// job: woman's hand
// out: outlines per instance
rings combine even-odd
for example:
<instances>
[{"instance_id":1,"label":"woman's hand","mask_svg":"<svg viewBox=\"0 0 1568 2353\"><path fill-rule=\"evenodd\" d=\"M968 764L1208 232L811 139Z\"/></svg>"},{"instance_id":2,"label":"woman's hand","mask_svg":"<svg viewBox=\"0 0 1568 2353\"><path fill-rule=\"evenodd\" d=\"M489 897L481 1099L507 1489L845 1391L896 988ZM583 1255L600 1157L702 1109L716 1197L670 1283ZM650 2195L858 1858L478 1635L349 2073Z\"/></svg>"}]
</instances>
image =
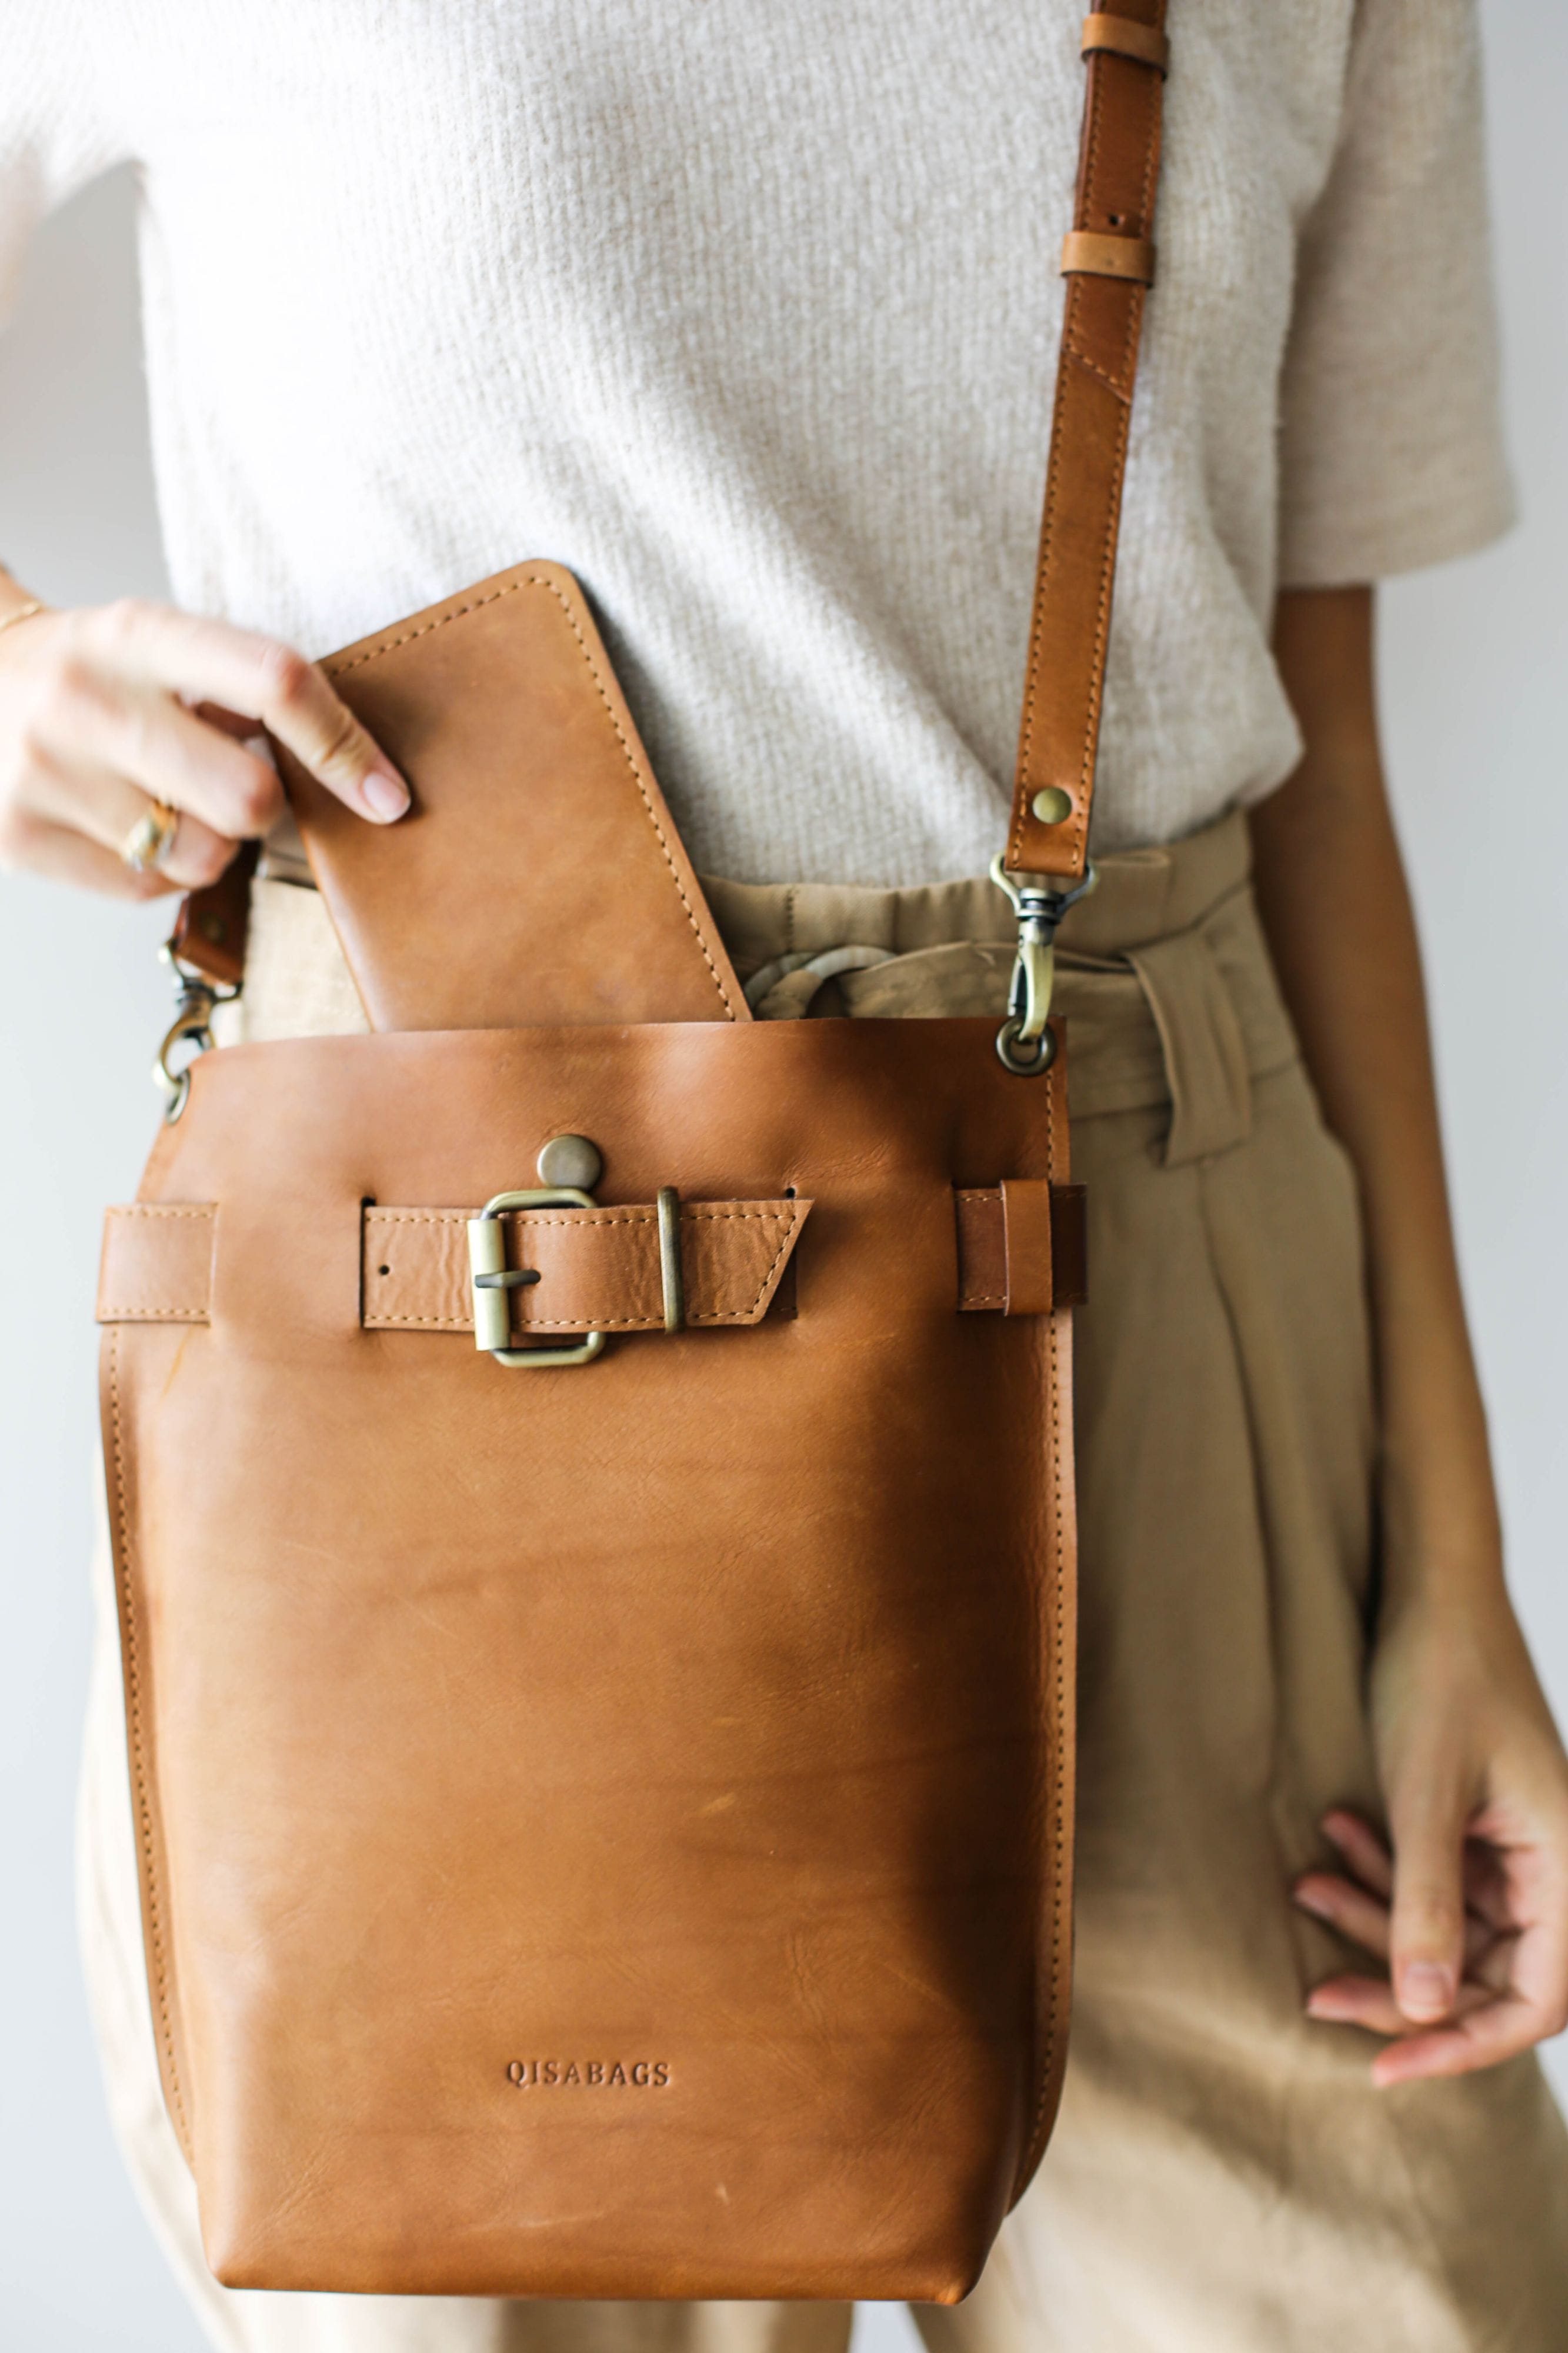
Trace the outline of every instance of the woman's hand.
<instances>
[{"instance_id":1,"label":"woman's hand","mask_svg":"<svg viewBox=\"0 0 1568 2353\"><path fill-rule=\"evenodd\" d=\"M1296 1886L1296 1901L1363 1948L1381 1966L1376 1975L1344 1973L1314 1989L1308 2013L1393 2038L1373 2063L1379 2085L1479 2070L1512 2056L1568 2026L1568 1765L1506 1595L1460 1602L1450 1590L1444 1599L1406 1599L1380 1639L1372 1663L1371 1717L1393 1848L1355 1814L1335 1810L1322 1825L1346 1867L1342 1873L1310 1873Z\"/></svg>"},{"instance_id":2,"label":"woman's hand","mask_svg":"<svg viewBox=\"0 0 1568 2353\"><path fill-rule=\"evenodd\" d=\"M245 744L265 725L340 801L374 823L392 822L409 806L406 786L315 666L280 641L157 604L131 600L99 607L37 612L0 630L0 862L133 900L214 882L245 839L263 836L284 811L282 789L271 765ZM136 872L122 860L121 848L154 800L179 811L179 823L156 871Z\"/></svg>"},{"instance_id":3,"label":"woman's hand","mask_svg":"<svg viewBox=\"0 0 1568 2353\"><path fill-rule=\"evenodd\" d=\"M1366 1823L1337 1811L1323 1825L1347 1869L1307 1875L1297 1899L1363 1947L1380 1966L1376 1975L1343 1974L1314 1991L1310 2012L1393 2037L1373 2066L1380 2084L1487 2067L1563 2029L1568 2018L1568 1767L1507 1597L1485 1417L1469 1345L1447 1200L1418 944L1378 746L1370 588L1286 592L1279 600L1273 647L1305 747L1296 775L1251 814L1259 911L1323 1113L1354 1164L1363 1211L1380 1415L1383 1609L1369 1690L1373 1737L1393 1852Z\"/></svg>"}]
</instances>

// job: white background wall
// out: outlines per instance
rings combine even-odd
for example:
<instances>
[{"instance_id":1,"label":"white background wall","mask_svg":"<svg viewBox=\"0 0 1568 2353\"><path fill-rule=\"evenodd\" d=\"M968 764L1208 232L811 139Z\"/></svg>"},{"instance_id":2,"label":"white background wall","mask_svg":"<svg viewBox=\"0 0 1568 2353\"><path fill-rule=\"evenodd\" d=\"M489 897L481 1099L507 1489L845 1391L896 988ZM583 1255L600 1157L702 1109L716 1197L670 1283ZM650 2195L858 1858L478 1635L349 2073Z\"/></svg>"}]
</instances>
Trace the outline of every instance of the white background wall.
<instances>
[{"instance_id":1,"label":"white background wall","mask_svg":"<svg viewBox=\"0 0 1568 2353\"><path fill-rule=\"evenodd\" d=\"M1568 104L1568 13L1558 0L1487 0L1496 204L1513 448L1527 503L1525 526L1498 550L1385 593L1383 667L1391 769L1423 918L1462 1250L1497 1440L1516 1591L1561 1715L1568 1716L1567 1245L1568 1102L1568 216L1560 153ZM0 878L0 2009L8 2052L0 2073L0 2345L37 2353L199 2353L200 2341L139 2218L108 2134L75 1956L68 1842L89 1626L86 1587L94 1446L92 1293L100 1205L130 1196L156 1115L146 1067L165 1008L157 914L121 912L16 878ZM129 178L89 190L40 239L21 313L0 344L0 547L21 576L58 604L162 588L138 358ZM876 2312L874 2336L891 2346L895 2317Z\"/></svg>"}]
</instances>

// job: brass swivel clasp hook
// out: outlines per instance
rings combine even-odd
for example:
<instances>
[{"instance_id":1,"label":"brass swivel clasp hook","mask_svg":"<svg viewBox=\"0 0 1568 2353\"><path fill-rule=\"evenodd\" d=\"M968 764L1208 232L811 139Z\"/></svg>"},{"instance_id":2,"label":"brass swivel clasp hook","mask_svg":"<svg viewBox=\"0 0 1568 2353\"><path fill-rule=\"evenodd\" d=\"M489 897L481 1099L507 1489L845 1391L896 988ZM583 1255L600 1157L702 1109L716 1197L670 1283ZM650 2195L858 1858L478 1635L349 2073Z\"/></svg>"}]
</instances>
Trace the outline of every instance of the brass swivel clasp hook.
<instances>
[{"instance_id":1,"label":"brass swivel clasp hook","mask_svg":"<svg viewBox=\"0 0 1568 2353\"><path fill-rule=\"evenodd\" d=\"M1016 1075L1038 1075L1049 1070L1056 1057L1056 1038L1047 1026L1054 987L1055 936L1068 911L1092 890L1098 876L1091 865L1082 882L1064 892L1053 878L1035 874L1009 875L999 854L989 867L991 879L1008 899L1017 922L1017 946L1009 991L1008 1013L996 1036L996 1051L1005 1069Z\"/></svg>"},{"instance_id":2,"label":"brass swivel clasp hook","mask_svg":"<svg viewBox=\"0 0 1568 2353\"><path fill-rule=\"evenodd\" d=\"M153 1081L164 1095L164 1120L172 1124L182 1115L190 1090L193 1060L214 1047L210 1020L216 1006L238 997L238 989L222 989L178 956L171 940L158 953L174 976L175 989L175 1016L159 1045L153 1070ZM181 1048L190 1048L189 1059L177 1065L172 1059Z\"/></svg>"}]
</instances>

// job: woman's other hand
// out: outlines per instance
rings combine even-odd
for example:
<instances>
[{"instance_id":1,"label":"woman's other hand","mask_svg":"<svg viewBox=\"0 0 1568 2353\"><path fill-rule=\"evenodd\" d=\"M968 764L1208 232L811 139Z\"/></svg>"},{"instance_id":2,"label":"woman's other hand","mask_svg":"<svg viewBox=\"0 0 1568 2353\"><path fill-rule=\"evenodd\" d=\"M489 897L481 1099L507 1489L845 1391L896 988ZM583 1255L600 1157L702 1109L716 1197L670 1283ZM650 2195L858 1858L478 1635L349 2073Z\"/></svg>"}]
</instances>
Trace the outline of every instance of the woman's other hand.
<instances>
[{"instance_id":1,"label":"woman's other hand","mask_svg":"<svg viewBox=\"0 0 1568 2353\"><path fill-rule=\"evenodd\" d=\"M1317 1987L1308 2000L1309 2014L1391 2038L1373 2064L1380 2085L1475 2071L1512 2056L1568 2026L1568 1765L1507 1598L1495 1589L1471 1602L1408 1600L1385 1627L1373 1658L1372 1721L1393 1847L1353 1812L1334 1810L1322 1824L1344 1870L1307 1873L1295 1888L1297 1902L1369 1953L1377 1973L1346 1972Z\"/></svg>"},{"instance_id":2,"label":"woman's other hand","mask_svg":"<svg viewBox=\"0 0 1568 2353\"><path fill-rule=\"evenodd\" d=\"M1389 1844L1350 1811L1333 1811L1323 1826L1345 1869L1311 1873L1297 1884L1297 1899L1373 1957L1376 1974L1343 1973L1312 1993L1310 2012L1391 2037L1373 2065L1379 2084L1468 2072L1510 2057L1562 2029L1568 2019L1568 1766L1508 1598L1485 1416L1469 1344L1447 1206L1418 943L1378 744L1370 587L1282 593L1273 648L1304 742L1297 773L1251 815L1259 907L1280 980L1326 1119L1355 1166L1363 1212L1380 1411L1380 1621L1372 1660L1368 1705Z\"/></svg>"},{"instance_id":3,"label":"woman's other hand","mask_svg":"<svg viewBox=\"0 0 1568 2353\"><path fill-rule=\"evenodd\" d=\"M244 839L263 836L284 812L278 775L245 741L266 728L346 806L373 823L391 823L408 807L407 786L314 664L279 640L149 601L129 600L98 607L34 612L0 628L0 863L133 900L216 881ZM123 861L122 848L154 801L178 811L179 822L155 871L139 872ZM23 604L23 592L0 577L0 625Z\"/></svg>"}]
</instances>

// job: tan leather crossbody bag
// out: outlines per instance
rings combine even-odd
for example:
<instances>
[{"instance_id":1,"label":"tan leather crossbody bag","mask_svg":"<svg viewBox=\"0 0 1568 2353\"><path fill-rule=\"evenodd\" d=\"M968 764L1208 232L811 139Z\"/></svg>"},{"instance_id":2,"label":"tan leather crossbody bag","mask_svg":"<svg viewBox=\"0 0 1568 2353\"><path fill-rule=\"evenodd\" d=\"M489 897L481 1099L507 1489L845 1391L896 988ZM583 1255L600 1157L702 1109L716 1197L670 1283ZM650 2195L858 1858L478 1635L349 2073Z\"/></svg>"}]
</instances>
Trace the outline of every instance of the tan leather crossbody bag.
<instances>
[{"instance_id":1,"label":"tan leather crossbody bag","mask_svg":"<svg viewBox=\"0 0 1568 2353\"><path fill-rule=\"evenodd\" d=\"M136 1203L109 1212L102 1273L103 1416L149 1982L167 2107L196 2179L208 2260L233 2286L552 2297L962 2297L1046 2144L1064 2065L1069 1954L1074 1620L1069 1306L1082 1282L1059 1030L1047 1025L1051 934L1083 881L1124 452L1152 228L1164 56L1159 0L1087 23L1087 112L1012 828L997 870L1019 913L1020 948L1009 1020L752 1020L574 582L552 565L526 565L337 657L325 667L412 778L416 813L386 832L356 825L291 771L296 812L373 1026L371 1035L237 1046L181 1071ZM235 886L186 903L176 939L189 1038L242 962ZM538 882L517 905L484 882L494 810L510 808ZM497 696L529 723L497 734Z\"/></svg>"}]
</instances>

